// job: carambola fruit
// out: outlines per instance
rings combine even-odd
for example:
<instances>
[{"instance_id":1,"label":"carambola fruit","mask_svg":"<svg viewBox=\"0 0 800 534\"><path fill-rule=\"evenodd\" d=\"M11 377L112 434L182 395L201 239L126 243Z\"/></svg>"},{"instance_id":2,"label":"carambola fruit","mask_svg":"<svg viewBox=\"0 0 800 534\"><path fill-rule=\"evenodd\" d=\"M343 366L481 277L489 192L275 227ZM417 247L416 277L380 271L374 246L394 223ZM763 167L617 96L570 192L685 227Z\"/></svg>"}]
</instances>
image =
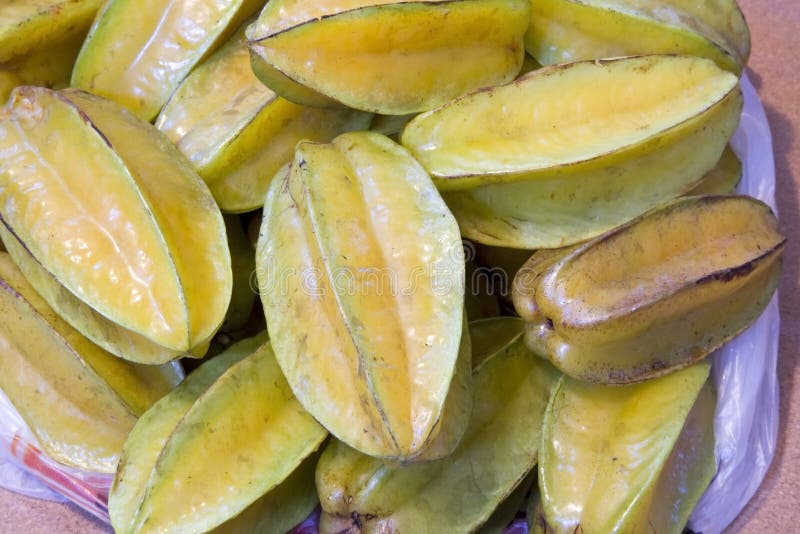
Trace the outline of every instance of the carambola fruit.
<instances>
[{"instance_id":1,"label":"carambola fruit","mask_svg":"<svg viewBox=\"0 0 800 534\"><path fill-rule=\"evenodd\" d=\"M465 237L489 245L525 249L556 248L587 240L691 189L716 164L737 125L743 102L737 78L706 59L676 56L647 56L569 64L540 69L504 86L478 91L413 119L402 133L402 141L431 175L454 214Z\"/></svg>"},{"instance_id":2,"label":"carambola fruit","mask_svg":"<svg viewBox=\"0 0 800 534\"><path fill-rule=\"evenodd\" d=\"M9 104L0 117L0 217L7 234L19 243L12 255L43 297L65 320L95 342L119 356L143 363L162 363L202 347L220 326L230 301L232 280L230 258L222 216L207 188L182 155L160 132L110 101L76 90L53 91L41 88L23 87L16 89Z\"/></svg>"},{"instance_id":3,"label":"carambola fruit","mask_svg":"<svg viewBox=\"0 0 800 534\"><path fill-rule=\"evenodd\" d=\"M667 376L638 384L623 386L607 386L583 383L564 376L554 389L544 420L539 466L540 514L534 521L534 531L555 534L626 532L637 533L681 534L689 515L716 472L714 449L714 420L716 396L708 379L710 364L704 362Z\"/></svg>"},{"instance_id":4,"label":"carambola fruit","mask_svg":"<svg viewBox=\"0 0 800 534\"><path fill-rule=\"evenodd\" d=\"M750 50L750 34L745 20L736 0L532 0L531 22L525 37L526 50L544 65L574 61L642 54L682 54L709 58L725 69L739 74L747 62Z\"/></svg>"},{"instance_id":5,"label":"carambola fruit","mask_svg":"<svg viewBox=\"0 0 800 534\"><path fill-rule=\"evenodd\" d=\"M768 206L753 198L742 196L684 197L591 241L571 249L535 254L518 273L514 283L514 304L521 317L528 322L526 340L532 350L547 357L562 371L580 380L607 383L636 382L671 372L700 360L755 321L769 301L777 285L785 239L778 231L776 218Z\"/></svg>"},{"instance_id":6,"label":"carambola fruit","mask_svg":"<svg viewBox=\"0 0 800 534\"><path fill-rule=\"evenodd\" d=\"M252 505L263 508L269 503L258 499L270 499L274 505L284 504L281 508L271 508L273 527L288 529L309 514L308 498L290 476L320 445L328 434L297 402L283 377L266 337L260 336L239 342L195 371L183 384L156 404L140 419L127 440L109 499L109 512L116 532L161 532L176 529L186 532L204 532L221 525L244 511L245 516L234 521L250 523L255 520L247 509ZM281 485L288 479L292 487ZM306 465L303 472L310 474Z\"/></svg>"},{"instance_id":7,"label":"carambola fruit","mask_svg":"<svg viewBox=\"0 0 800 534\"><path fill-rule=\"evenodd\" d=\"M459 357L469 359L468 336L462 336L464 301L464 258L458 228L426 172L402 147L378 133L357 132L340 135L331 144L299 143L292 166L273 180L264 205L262 227L256 254L260 294L276 356L294 392L305 408L338 438L366 454L408 461L423 453L447 422L442 420L446 398L451 388L461 400L454 404L468 403L469 388L453 378Z\"/></svg>"},{"instance_id":8,"label":"carambola fruit","mask_svg":"<svg viewBox=\"0 0 800 534\"><path fill-rule=\"evenodd\" d=\"M72 76L71 85L118 102L143 120L152 121L179 84L201 60L228 37L243 22L263 6L265 0L177 0L166 2L159 0L107 0L97 15L78 57Z\"/></svg>"},{"instance_id":9,"label":"carambola fruit","mask_svg":"<svg viewBox=\"0 0 800 534\"><path fill-rule=\"evenodd\" d=\"M528 24L530 9L527 0L418 0L414 1L356 0L329 2L269 0L257 21L246 30L253 57L253 70L266 85L288 100L311 105L340 105L383 114L402 115L431 109L476 88L511 81L520 70L524 54L522 38Z\"/></svg>"}]
</instances>

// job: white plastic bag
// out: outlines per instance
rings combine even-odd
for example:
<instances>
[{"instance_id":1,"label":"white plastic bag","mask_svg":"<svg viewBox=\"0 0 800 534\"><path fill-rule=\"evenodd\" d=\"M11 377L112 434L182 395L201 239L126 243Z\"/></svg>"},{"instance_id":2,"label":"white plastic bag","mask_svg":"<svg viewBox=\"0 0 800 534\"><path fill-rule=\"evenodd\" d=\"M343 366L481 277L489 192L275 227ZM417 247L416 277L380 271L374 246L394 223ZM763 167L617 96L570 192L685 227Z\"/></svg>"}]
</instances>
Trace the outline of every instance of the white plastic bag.
<instances>
[{"instance_id":1,"label":"white plastic bag","mask_svg":"<svg viewBox=\"0 0 800 534\"><path fill-rule=\"evenodd\" d=\"M67 467L55 462L42 452L34 435L5 395L0 390L0 486L13 491L34 497L52 500L70 500L94 516L108 523L107 499L112 479L112 475L95 473Z\"/></svg>"},{"instance_id":2,"label":"white plastic bag","mask_svg":"<svg viewBox=\"0 0 800 534\"><path fill-rule=\"evenodd\" d=\"M713 355L712 376L718 391L715 431L718 472L690 519L689 528L705 534L719 534L736 518L760 485L774 456L778 423L778 387L776 371L778 347L779 317L776 296L756 323ZM4 395L0 391L0 486L35 497L57 499L63 495L102 520L108 522L106 503L112 477L62 467L42 454L33 435ZM775 209L775 176L771 134L763 107L747 76L742 80L745 102L742 120L731 144L743 163L743 178L737 190L766 202ZM524 521L516 521L508 532L520 533L526 530ZM314 518L305 524L303 532L314 531Z\"/></svg>"},{"instance_id":3,"label":"white plastic bag","mask_svg":"<svg viewBox=\"0 0 800 534\"><path fill-rule=\"evenodd\" d=\"M776 294L761 317L752 326L713 355L712 377L719 395L715 423L715 448L718 465L717 474L690 518L689 528L704 534L721 533L740 513L759 487L774 457L779 418L777 367L779 325L778 298ZM745 98L745 106L740 125L732 140L732 146L743 163L743 177L737 191L762 200L775 210L775 172L771 133L764 109L751 83L745 74L741 83Z\"/></svg>"}]
</instances>

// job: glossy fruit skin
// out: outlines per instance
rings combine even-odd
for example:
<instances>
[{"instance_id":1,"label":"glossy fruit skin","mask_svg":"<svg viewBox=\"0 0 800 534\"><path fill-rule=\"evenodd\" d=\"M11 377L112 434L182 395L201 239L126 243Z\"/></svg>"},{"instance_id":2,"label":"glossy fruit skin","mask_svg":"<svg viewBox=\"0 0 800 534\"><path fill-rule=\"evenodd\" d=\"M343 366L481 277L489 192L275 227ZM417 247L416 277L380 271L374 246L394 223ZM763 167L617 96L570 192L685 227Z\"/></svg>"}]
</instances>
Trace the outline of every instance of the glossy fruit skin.
<instances>
[{"instance_id":1,"label":"glossy fruit skin","mask_svg":"<svg viewBox=\"0 0 800 534\"><path fill-rule=\"evenodd\" d=\"M470 358L462 339L464 299L464 258L457 226L427 174L405 149L378 133L357 132L340 135L330 144L299 143L292 167L274 179L266 200L256 258L260 293L269 330L278 361L301 404L337 437L367 454L406 461L414 460L435 438L443 424L441 418L459 358Z\"/></svg>"},{"instance_id":2,"label":"glossy fruit skin","mask_svg":"<svg viewBox=\"0 0 800 534\"><path fill-rule=\"evenodd\" d=\"M554 251L545 257L535 254L516 276L514 304L519 314L528 322L526 338L530 349L549 358L561 371L583 381L620 384L650 379L693 364L750 325L761 313L777 287L785 238L778 232L776 218L768 206L750 197L738 196L684 197L591 241L567 251Z\"/></svg>"},{"instance_id":3,"label":"glossy fruit skin","mask_svg":"<svg viewBox=\"0 0 800 534\"><path fill-rule=\"evenodd\" d=\"M547 362L530 353L524 346L521 322L517 318L504 317L471 322L470 333L476 340L473 377L474 407L473 417L461 443L451 456L434 462L404 466L363 455L335 440L324 450L317 468L317 486L323 511L320 528L321 533L475 532L491 519L498 519L492 514L522 485L529 483L537 458L544 411L551 389L560 376ZM498 516L508 516L502 509Z\"/></svg>"},{"instance_id":4,"label":"glossy fruit skin","mask_svg":"<svg viewBox=\"0 0 800 534\"><path fill-rule=\"evenodd\" d=\"M276 525L292 526L302 519L301 513L309 511L304 504L308 494L297 487L294 479L289 488L281 485L320 445L328 434L298 403L281 373L269 344L263 335L240 342L199 368L184 384L159 402L140 420L128 439L109 501L112 522L117 532L160 532L172 530L206 532L245 512L239 525L243 527L254 520L247 511L249 506L269 506L268 495L274 507L284 500L290 501L284 509L270 509ZM309 481L309 465L304 465L302 479ZM276 490L283 495L272 494Z\"/></svg>"},{"instance_id":5,"label":"glossy fruit skin","mask_svg":"<svg viewBox=\"0 0 800 534\"><path fill-rule=\"evenodd\" d=\"M714 61L721 67L739 75L747 62L750 50L750 34L744 17L735 0L715 0L700 2L688 0L638 0L634 2L619 0L532 0L531 24L525 36L526 50L544 65L583 60L641 54L681 54L705 57Z\"/></svg>"},{"instance_id":6,"label":"glossy fruit skin","mask_svg":"<svg viewBox=\"0 0 800 534\"><path fill-rule=\"evenodd\" d=\"M356 109L390 115L402 115L431 109L476 88L510 81L520 70L524 54L522 40L530 10L527 0L447 0L443 1L310 3L271 0L247 33L253 57L253 70L265 84L289 100L316 106L344 105Z\"/></svg>"},{"instance_id":7,"label":"glossy fruit skin","mask_svg":"<svg viewBox=\"0 0 800 534\"><path fill-rule=\"evenodd\" d=\"M0 164L0 213L6 232L19 242L14 260L21 264L27 254L40 274L29 279L69 324L103 347L123 358L150 364L163 363L191 351L199 353L221 324L230 299L232 280L230 258L222 216L205 185L174 146L155 129L111 101L74 89L58 91L25 86L16 89L0 121L0 150L9 155ZM58 299L59 285L63 286L67 301Z\"/></svg>"},{"instance_id":8,"label":"glossy fruit skin","mask_svg":"<svg viewBox=\"0 0 800 534\"><path fill-rule=\"evenodd\" d=\"M177 363L161 366L143 366L120 360L89 341L60 318L35 291L6 252L0 255L0 346L0 387L32 430L45 453L61 464L97 472L113 473L126 436L139 416L180 381L183 375Z\"/></svg>"},{"instance_id":9,"label":"glossy fruit skin","mask_svg":"<svg viewBox=\"0 0 800 534\"><path fill-rule=\"evenodd\" d=\"M89 339L111 353L132 362L140 362L148 365L177 360L182 357L202 357L206 352L208 344L204 344L193 349L188 353L178 350L171 350L108 319L74 295L37 261L6 225L0 225L0 238L14 262L37 292L59 316Z\"/></svg>"},{"instance_id":10,"label":"glossy fruit skin","mask_svg":"<svg viewBox=\"0 0 800 534\"><path fill-rule=\"evenodd\" d=\"M222 2L211 0L181 0L167 3L156 0L109 0L103 6L94 21L79 55L72 75L71 86L86 90L117 102L145 121L152 121L179 84L200 61L228 38L239 25L263 6L263 0L235 0Z\"/></svg>"},{"instance_id":11,"label":"glossy fruit skin","mask_svg":"<svg viewBox=\"0 0 800 534\"><path fill-rule=\"evenodd\" d=\"M554 388L545 416L539 468L540 503L532 505L534 532L561 533L650 532L681 533L689 515L717 471L714 450L714 419L716 396L708 378L710 364L704 362L672 374L639 384L615 387L580 382L564 376Z\"/></svg>"},{"instance_id":12,"label":"glossy fruit skin","mask_svg":"<svg viewBox=\"0 0 800 534\"><path fill-rule=\"evenodd\" d=\"M372 114L345 109L322 109L298 105L284 99L262 84L252 71L243 25L228 42L191 72L171 96L154 123L186 156L209 187L221 209L226 212L239 213L253 210L262 206L270 181L281 167L292 160L295 146L300 140L328 142L344 131L367 129Z\"/></svg>"},{"instance_id":13,"label":"glossy fruit skin","mask_svg":"<svg viewBox=\"0 0 800 534\"><path fill-rule=\"evenodd\" d=\"M735 77L705 59L676 56L644 56L552 66L532 72L507 85L478 91L413 119L402 133L402 141L431 174L467 238L487 245L525 249L558 248L592 238L691 189L716 163L738 123L743 99Z\"/></svg>"},{"instance_id":14,"label":"glossy fruit skin","mask_svg":"<svg viewBox=\"0 0 800 534\"><path fill-rule=\"evenodd\" d=\"M232 366L247 357L264 342L264 336L242 341L232 346L228 350L207 362L191 373L183 383L153 406L151 410L144 414L137 425L130 433L126 441L109 496L109 513L111 522L116 532L123 532L129 529L145 496L151 473L173 431L202 394L211 386Z\"/></svg>"}]
</instances>

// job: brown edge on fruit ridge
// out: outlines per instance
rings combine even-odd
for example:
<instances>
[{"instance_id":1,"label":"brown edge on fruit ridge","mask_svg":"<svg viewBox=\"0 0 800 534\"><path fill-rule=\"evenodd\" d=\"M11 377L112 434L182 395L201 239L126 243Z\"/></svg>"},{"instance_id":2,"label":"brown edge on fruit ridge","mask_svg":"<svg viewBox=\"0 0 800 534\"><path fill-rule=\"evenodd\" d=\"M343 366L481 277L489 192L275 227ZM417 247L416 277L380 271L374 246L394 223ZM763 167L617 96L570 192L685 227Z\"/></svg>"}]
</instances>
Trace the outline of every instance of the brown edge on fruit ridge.
<instances>
[{"instance_id":1,"label":"brown edge on fruit ridge","mask_svg":"<svg viewBox=\"0 0 800 534\"><path fill-rule=\"evenodd\" d=\"M312 234L312 241L325 266L325 278L330 284L331 278L325 255L317 220L319 216L314 206L313 195L308 183L308 175L314 171L309 169L308 160L298 151L302 145L307 145L321 147L328 147L339 152L342 152L331 143L316 142L304 140L298 143L294 161L290 166L285 181L285 188L296 207L299 203L291 194L290 183L293 179L297 181L301 190L303 204L305 208L304 213L298 211L297 215L301 220L306 219ZM368 400L359 395L359 402L372 425L372 416L367 413L370 409L365 401L370 401L370 406L377 412L383 427L378 430L382 439L389 438L398 456L403 456L401 447L393 429L389 422L386 411L381 401L377 396L371 375L365 371L367 367L365 357L354 333L355 331L347 318L341 300L341 296L335 291L331 291L338 312L347 333L348 339L358 359L357 372L359 377L363 378L367 388ZM438 424L441 417L431 427L431 433ZM349 441L341 440L349 445ZM349 165L349 160L345 158Z\"/></svg>"},{"instance_id":2,"label":"brown edge on fruit ridge","mask_svg":"<svg viewBox=\"0 0 800 534\"><path fill-rule=\"evenodd\" d=\"M416 7L429 6L436 8L450 4L469 3L474 3L476 0L430 0L426 1L418 0L408 0L382 4L361 6L336 13L328 14L303 21L281 30L251 39L247 39L248 43L259 43L297 29L312 23L321 22L327 19L360 12L374 10L374 11L404 9ZM259 15L253 24L258 22Z\"/></svg>"},{"instance_id":3,"label":"brown edge on fruit ridge","mask_svg":"<svg viewBox=\"0 0 800 534\"><path fill-rule=\"evenodd\" d=\"M99 129L87 114L61 90L55 90L47 88L37 87L33 87L38 91L42 91L50 94L67 105L75 111L83 122L87 124L102 140L107 146L113 150L114 148L110 141ZM96 95L80 89L69 88L70 91L87 95L94 99L98 98ZM25 88L34 86L24 86Z\"/></svg>"},{"instance_id":4,"label":"brown edge on fruit ridge","mask_svg":"<svg viewBox=\"0 0 800 534\"><path fill-rule=\"evenodd\" d=\"M718 106L723 105L736 93L742 94L738 80L728 92L712 103L691 116L645 139L594 156L549 167L511 172L505 171L491 171L476 173L453 175L442 175L432 171L428 172L438 185L445 185L447 191L457 192L471 187L458 187L457 182L461 180L489 177L481 186L486 185L524 181L520 179L502 180L502 178L533 172L539 172L549 169L564 169L588 163L624 151L631 150L646 144L655 138L672 133ZM590 63L600 66L633 59L682 58L711 61L710 59L678 54L653 54L651 55L636 55L605 59L598 59L552 65L531 71L506 84L495 86L483 87L461 96L435 109L421 113L409 122L409 125L452 107L458 106L464 100L471 99L479 94L497 89L521 84L531 79L558 75L575 67ZM733 76L730 72L720 68L720 70ZM451 181L457 184L448 185Z\"/></svg>"},{"instance_id":5,"label":"brown edge on fruit ridge","mask_svg":"<svg viewBox=\"0 0 800 534\"><path fill-rule=\"evenodd\" d=\"M301 22L273 33L255 37L244 36L252 54L253 49L251 45L259 45L264 42L278 37L313 23L321 22L333 18L371 10L375 11L404 9L416 7L429 6L435 9L450 4L457 4L476 1L474 0L431 0L427 1L411 0L385 4L364 6L314 18ZM317 89L304 82L299 81L296 77L291 76L271 62L267 61L259 52L255 51L258 56L280 75L309 91L316 93L321 97L329 100L338 107L380 115L382 110L365 108L352 108L338 99L330 95L322 93ZM298 99L298 103L315 107L321 107L316 105L304 104ZM251 25L257 24L257 18ZM286 100L294 101L288 98Z\"/></svg>"},{"instance_id":6,"label":"brown edge on fruit ridge","mask_svg":"<svg viewBox=\"0 0 800 534\"><path fill-rule=\"evenodd\" d=\"M622 11L619 11L613 8L601 5L592 5L583 0L565 0L565 1L581 5L587 8L604 11L617 15L621 15L633 18L650 20L661 26L667 27L671 29L677 29L690 32L698 36L720 52L724 56L728 58L734 65L738 65L739 77L747 62L747 58L743 58L741 64L738 58L733 56L730 51L725 49L722 45L703 34L697 29L688 26L684 27L669 23L668 21L650 18L639 14ZM737 2L733 2L736 10L738 10L743 20L745 19ZM738 55L739 51L732 47L735 54ZM727 46L731 43L723 43Z\"/></svg>"},{"instance_id":7,"label":"brown edge on fruit ridge","mask_svg":"<svg viewBox=\"0 0 800 534\"><path fill-rule=\"evenodd\" d=\"M27 85L15 88L14 93L18 92L24 95L32 95L38 92L49 94L62 102L75 111L81 120L90 127L112 152L115 159L125 168L125 172L136 186L137 194L141 200L148 215L155 221L155 213L149 200L141 193L135 176L110 141L80 107L69 98L69 92L76 93L88 96L92 100L100 101L107 100L90 92L74 88L66 88L66 91ZM114 323L116 322L86 303L69 288L59 281L57 277L35 256L27 245L7 222L0 212L0 222L29 255L31 259L59 285L75 298L91 309L104 319ZM175 356L167 361L151 364L156 365L166 364L180 357L192 357L191 347L184 351L165 347L168 351L181 353L181 356ZM142 334L123 325L117 325L155 344L156 343ZM180 280L177 268L172 257L168 254L173 271ZM181 298L185 305L185 289L180 284ZM165 241L159 227L159 240L162 245L167 246ZM124 113L133 115L124 107L119 106ZM8 111L7 106L0 111ZM187 340L191 337L187 331Z\"/></svg>"},{"instance_id":8,"label":"brown edge on fruit ridge","mask_svg":"<svg viewBox=\"0 0 800 534\"><path fill-rule=\"evenodd\" d=\"M679 197L665 205L657 206L629 221L599 236L580 245L573 251L547 269L539 278L540 279L555 270L559 270L574 259L588 251L592 247L612 240L647 218L652 217L662 218L675 211L690 209L696 206L729 202L751 202L761 209L766 209L767 215L776 221L775 215L767 204L755 198L744 195L704 195L700 196ZM663 298L671 297L693 286L702 285L715 281L727 282L747 275L768 258L783 251L787 239L776 231L781 239L769 249L739 265L710 273L663 296ZM615 318L615 316L609 316L590 323L576 323L560 321L558 324L573 328L582 328L594 326L605 321ZM647 309L656 302L644 306L636 307L629 311L636 312Z\"/></svg>"}]
</instances>

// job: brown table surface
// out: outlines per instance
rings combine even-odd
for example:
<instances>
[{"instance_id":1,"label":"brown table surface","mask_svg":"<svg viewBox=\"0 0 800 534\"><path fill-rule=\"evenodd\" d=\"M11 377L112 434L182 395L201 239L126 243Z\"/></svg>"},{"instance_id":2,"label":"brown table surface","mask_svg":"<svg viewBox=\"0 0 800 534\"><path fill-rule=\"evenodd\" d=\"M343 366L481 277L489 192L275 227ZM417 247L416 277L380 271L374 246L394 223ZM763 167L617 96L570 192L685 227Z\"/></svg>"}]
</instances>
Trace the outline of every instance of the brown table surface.
<instances>
[{"instance_id":1,"label":"brown table surface","mask_svg":"<svg viewBox=\"0 0 800 534\"><path fill-rule=\"evenodd\" d=\"M782 230L786 236L795 237L800 226L800 144L797 138L800 131L800 3L796 0L739 0L752 31L753 50L750 62L750 75L764 102L773 133L777 176L777 198ZM800 531L800 368L798 364L798 338L800 334L800 295L798 289L800 278L800 251L796 240L789 240L780 290L781 329L779 366L781 423L775 460L759 492L730 528L728 532L791 532ZM0 533L91 533L109 530L73 505L39 501L0 490Z\"/></svg>"}]
</instances>

